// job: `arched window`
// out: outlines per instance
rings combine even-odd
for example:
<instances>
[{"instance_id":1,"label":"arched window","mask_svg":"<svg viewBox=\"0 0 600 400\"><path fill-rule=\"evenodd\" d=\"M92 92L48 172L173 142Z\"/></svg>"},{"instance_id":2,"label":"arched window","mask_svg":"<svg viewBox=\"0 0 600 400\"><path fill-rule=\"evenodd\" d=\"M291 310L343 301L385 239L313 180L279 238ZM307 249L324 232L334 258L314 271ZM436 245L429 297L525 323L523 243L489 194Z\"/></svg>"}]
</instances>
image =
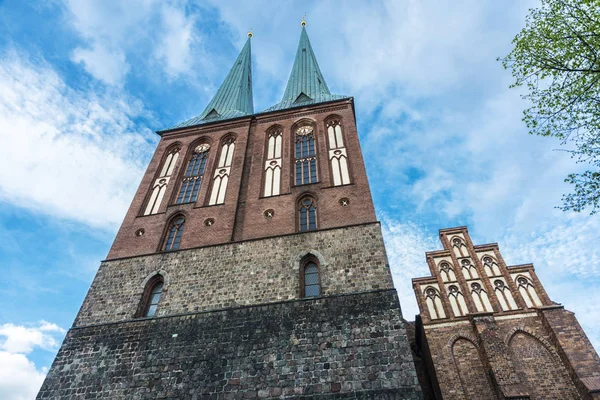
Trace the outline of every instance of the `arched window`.
<instances>
[{"instance_id":1,"label":"arched window","mask_svg":"<svg viewBox=\"0 0 600 400\"><path fill-rule=\"evenodd\" d=\"M178 204L192 202L196 201L205 169L210 147L210 144L201 144L195 147L190 157L184 177L183 177L180 189L176 202Z\"/></svg>"},{"instance_id":2,"label":"arched window","mask_svg":"<svg viewBox=\"0 0 600 400\"><path fill-rule=\"evenodd\" d=\"M487 276L497 276L501 275L501 273L498 265L496 261L491 257L486 255L482 259L483 266Z\"/></svg>"},{"instance_id":3,"label":"arched window","mask_svg":"<svg viewBox=\"0 0 600 400\"><path fill-rule=\"evenodd\" d=\"M305 264L303 274L303 290L302 297L316 297L321 295L319 268L317 264L312 261L310 261Z\"/></svg>"},{"instance_id":4,"label":"arched window","mask_svg":"<svg viewBox=\"0 0 600 400\"><path fill-rule=\"evenodd\" d=\"M424 292L425 296L425 302L427 306L429 313L431 319L441 319L446 318L446 316L441 299L439 292L436 288L430 286L426 288Z\"/></svg>"},{"instance_id":5,"label":"arched window","mask_svg":"<svg viewBox=\"0 0 600 400\"><path fill-rule=\"evenodd\" d=\"M147 215L156 214L158 211L165 194L167 186L169 182L179 156L179 148L175 147L169 151L164 161L159 175L155 180L152 190L144 211L143 215Z\"/></svg>"},{"instance_id":6,"label":"arched window","mask_svg":"<svg viewBox=\"0 0 600 400\"><path fill-rule=\"evenodd\" d=\"M146 317L153 317L156 313L158 306L163 290L164 283L161 279L159 282L155 283L150 292L146 308L144 315Z\"/></svg>"},{"instance_id":7,"label":"arched window","mask_svg":"<svg viewBox=\"0 0 600 400\"><path fill-rule=\"evenodd\" d=\"M265 173L264 196L266 197L278 195L280 194L280 185L282 161L282 133L281 129L277 129L268 133L267 147L266 150Z\"/></svg>"},{"instance_id":8,"label":"arched window","mask_svg":"<svg viewBox=\"0 0 600 400\"><path fill-rule=\"evenodd\" d=\"M310 125L305 124L296 129L295 150L295 185L302 185L317 182L317 168L316 164L317 160L315 146L315 142L314 127Z\"/></svg>"},{"instance_id":9,"label":"arched window","mask_svg":"<svg viewBox=\"0 0 600 400\"><path fill-rule=\"evenodd\" d=\"M471 262L469 259L462 259L461 261L462 271L465 278L465 279L469 279L478 278L478 276L476 268Z\"/></svg>"},{"instance_id":10,"label":"arched window","mask_svg":"<svg viewBox=\"0 0 600 400\"><path fill-rule=\"evenodd\" d=\"M449 262L445 261L444 261L439 264L440 274L441 277L443 282L456 281L456 277L454 271Z\"/></svg>"},{"instance_id":11,"label":"arched window","mask_svg":"<svg viewBox=\"0 0 600 400\"><path fill-rule=\"evenodd\" d=\"M518 309L518 307L515 302L511 292L506 284L503 279L495 279L494 282L494 291L503 310L506 311Z\"/></svg>"},{"instance_id":12,"label":"arched window","mask_svg":"<svg viewBox=\"0 0 600 400\"><path fill-rule=\"evenodd\" d=\"M171 224L166 238L165 242L164 251L170 251L179 249L180 244L182 235L184 228L185 220L183 216L178 216L180 217L175 218Z\"/></svg>"},{"instance_id":13,"label":"arched window","mask_svg":"<svg viewBox=\"0 0 600 400\"><path fill-rule=\"evenodd\" d=\"M463 295L459 289L457 285L449 285L448 288L449 296L448 296L450 303L452 309L455 317L465 316L468 312L468 308Z\"/></svg>"},{"instance_id":14,"label":"arched window","mask_svg":"<svg viewBox=\"0 0 600 400\"><path fill-rule=\"evenodd\" d=\"M476 307L478 312L493 312L492 306L489 300L487 292L482 287L479 282L474 282L470 284L471 288L471 294Z\"/></svg>"},{"instance_id":15,"label":"arched window","mask_svg":"<svg viewBox=\"0 0 600 400\"><path fill-rule=\"evenodd\" d=\"M299 231L309 231L317 229L317 216L316 203L314 199L310 197L304 197L299 204Z\"/></svg>"},{"instance_id":16,"label":"arched window","mask_svg":"<svg viewBox=\"0 0 600 400\"><path fill-rule=\"evenodd\" d=\"M222 204L224 203L228 180L230 175L233 156L235 148L235 138L231 137L227 137L222 143L221 153L213 179L213 184L212 193L209 201L209 205Z\"/></svg>"},{"instance_id":17,"label":"arched window","mask_svg":"<svg viewBox=\"0 0 600 400\"><path fill-rule=\"evenodd\" d=\"M541 306L542 303L532 283L527 277L523 276L519 276L516 280L517 285L518 289L524 300L528 308L531 308L535 306Z\"/></svg>"},{"instance_id":18,"label":"arched window","mask_svg":"<svg viewBox=\"0 0 600 400\"><path fill-rule=\"evenodd\" d=\"M348 167L348 158L343 139L342 131L339 119L332 119L327 124L327 128L329 143L329 157L331 165L334 186L344 185L350 183L350 177Z\"/></svg>"}]
</instances>

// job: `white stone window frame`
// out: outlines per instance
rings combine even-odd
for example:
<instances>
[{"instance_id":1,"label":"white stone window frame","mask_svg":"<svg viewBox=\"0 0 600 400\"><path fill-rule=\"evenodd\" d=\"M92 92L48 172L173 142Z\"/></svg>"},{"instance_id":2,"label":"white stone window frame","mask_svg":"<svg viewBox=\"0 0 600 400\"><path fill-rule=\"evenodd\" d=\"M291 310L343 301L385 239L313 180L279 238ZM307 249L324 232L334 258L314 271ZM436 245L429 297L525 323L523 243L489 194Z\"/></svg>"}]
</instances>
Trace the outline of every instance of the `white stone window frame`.
<instances>
[{"instance_id":1,"label":"white stone window frame","mask_svg":"<svg viewBox=\"0 0 600 400\"><path fill-rule=\"evenodd\" d=\"M269 133L267 138L266 157L264 169L264 186L263 197L269 197L279 195L281 190L282 155L283 134L281 129L276 129Z\"/></svg>"},{"instance_id":2,"label":"white stone window frame","mask_svg":"<svg viewBox=\"0 0 600 400\"><path fill-rule=\"evenodd\" d=\"M224 203L229 179L231 173L231 169L235 148L235 137L229 137L221 142L220 156L213 176L213 183L211 195L209 201L209 205L218 205Z\"/></svg>"},{"instance_id":3,"label":"white stone window frame","mask_svg":"<svg viewBox=\"0 0 600 400\"><path fill-rule=\"evenodd\" d=\"M158 213L166 192L170 180L176 165L179 158L180 151L180 147L174 147L168 151L167 156L163 162L160 174L155 180L152 186L152 191L143 213L144 216L151 215Z\"/></svg>"},{"instance_id":4,"label":"white stone window frame","mask_svg":"<svg viewBox=\"0 0 600 400\"><path fill-rule=\"evenodd\" d=\"M340 119L331 119L326 124L329 147L328 152L333 181L333 186L337 186L346 185L351 183L348 155L344 141Z\"/></svg>"}]
</instances>

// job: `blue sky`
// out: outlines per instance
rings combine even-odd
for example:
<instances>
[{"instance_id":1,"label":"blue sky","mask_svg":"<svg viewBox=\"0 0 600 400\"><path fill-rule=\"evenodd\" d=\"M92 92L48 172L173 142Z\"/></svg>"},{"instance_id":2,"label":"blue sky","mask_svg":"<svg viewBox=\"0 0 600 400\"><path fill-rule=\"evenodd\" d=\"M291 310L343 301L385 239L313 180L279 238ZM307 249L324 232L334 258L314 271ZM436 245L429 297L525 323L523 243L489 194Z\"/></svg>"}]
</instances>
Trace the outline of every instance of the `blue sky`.
<instances>
[{"instance_id":1,"label":"blue sky","mask_svg":"<svg viewBox=\"0 0 600 400\"><path fill-rule=\"evenodd\" d=\"M390 260L405 315L410 319L417 311L409 279L428 274L423 252L438 249L437 229L467 224L475 243L498 242L506 261L511 264L532 262L552 299L573 310L597 349L600 345L600 290L600 251L597 242L600 218L557 211L562 193L570 190L563 177L578 168L553 139L528 136L520 117L526 105L510 86L511 76L495 59L510 52L510 41L522 26L531 1L435 1L209 1L198 4L186 1L131 0L126 2L99 0L50 0L38 2L0 1L0 192L0 268L5 278L0 288L0 398L32 398L74 318L97 269L108 250L158 140L154 132L199 114L217 89L245 41L248 28L253 28L253 73L255 110L263 110L281 100L299 38L301 16L307 13L307 29L323 73L332 92L354 96L361 141L378 216L382 222Z\"/></svg>"}]
</instances>

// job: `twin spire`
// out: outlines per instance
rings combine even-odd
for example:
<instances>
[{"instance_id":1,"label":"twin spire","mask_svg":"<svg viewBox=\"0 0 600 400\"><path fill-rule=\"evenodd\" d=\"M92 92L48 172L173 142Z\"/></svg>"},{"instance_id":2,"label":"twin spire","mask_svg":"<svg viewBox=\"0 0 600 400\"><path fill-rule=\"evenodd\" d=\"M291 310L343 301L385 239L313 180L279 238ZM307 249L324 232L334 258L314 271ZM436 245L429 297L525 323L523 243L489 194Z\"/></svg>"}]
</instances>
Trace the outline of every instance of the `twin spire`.
<instances>
[{"instance_id":1,"label":"twin spire","mask_svg":"<svg viewBox=\"0 0 600 400\"><path fill-rule=\"evenodd\" d=\"M252 32L249 32L247 40L229 73L213 98L202 113L198 116L170 128L168 130L199 125L216 121L230 119L254 114L252 87L251 60L251 42ZM281 102L263 111L264 112L279 110L345 98L349 96L332 95L320 70L305 28L306 23L303 18L302 25L302 30L294 64Z\"/></svg>"}]
</instances>

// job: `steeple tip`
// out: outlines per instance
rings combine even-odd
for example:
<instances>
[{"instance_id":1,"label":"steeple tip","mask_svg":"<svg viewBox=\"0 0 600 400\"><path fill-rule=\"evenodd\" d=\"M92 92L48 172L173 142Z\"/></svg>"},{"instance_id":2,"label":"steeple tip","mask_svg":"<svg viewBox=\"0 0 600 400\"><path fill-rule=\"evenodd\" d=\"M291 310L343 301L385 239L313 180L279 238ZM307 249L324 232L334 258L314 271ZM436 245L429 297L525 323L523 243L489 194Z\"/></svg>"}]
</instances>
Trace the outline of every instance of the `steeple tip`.
<instances>
[{"instance_id":1,"label":"steeple tip","mask_svg":"<svg viewBox=\"0 0 600 400\"><path fill-rule=\"evenodd\" d=\"M301 25L303 27L305 27L307 23L306 22L305 18L306 16L306 12L302 18Z\"/></svg>"},{"instance_id":2,"label":"steeple tip","mask_svg":"<svg viewBox=\"0 0 600 400\"><path fill-rule=\"evenodd\" d=\"M252 38L253 36L252 28L250 28L249 32L247 34L248 38Z\"/></svg>"}]
</instances>

